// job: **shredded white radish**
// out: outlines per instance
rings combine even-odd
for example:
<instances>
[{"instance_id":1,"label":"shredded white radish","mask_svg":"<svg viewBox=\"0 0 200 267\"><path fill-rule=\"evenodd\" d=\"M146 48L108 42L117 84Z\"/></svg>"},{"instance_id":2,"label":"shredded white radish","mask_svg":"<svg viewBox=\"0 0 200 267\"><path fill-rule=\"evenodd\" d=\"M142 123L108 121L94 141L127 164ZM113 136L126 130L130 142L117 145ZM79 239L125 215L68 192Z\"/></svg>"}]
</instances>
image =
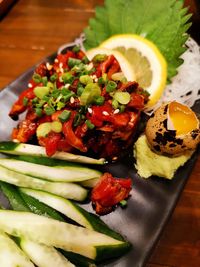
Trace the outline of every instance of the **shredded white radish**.
<instances>
[{"instance_id":1,"label":"shredded white radish","mask_svg":"<svg viewBox=\"0 0 200 267\"><path fill-rule=\"evenodd\" d=\"M200 48L198 44L190 37L185 44L188 49L186 51L181 57L185 62L180 66L178 70L178 74L172 79L172 83L166 86L163 95L158 103L153 107L151 109L145 110L145 113L150 114L159 106L163 103L175 100L178 102L188 105L190 107L192 107L196 101L200 99Z\"/></svg>"}]
</instances>

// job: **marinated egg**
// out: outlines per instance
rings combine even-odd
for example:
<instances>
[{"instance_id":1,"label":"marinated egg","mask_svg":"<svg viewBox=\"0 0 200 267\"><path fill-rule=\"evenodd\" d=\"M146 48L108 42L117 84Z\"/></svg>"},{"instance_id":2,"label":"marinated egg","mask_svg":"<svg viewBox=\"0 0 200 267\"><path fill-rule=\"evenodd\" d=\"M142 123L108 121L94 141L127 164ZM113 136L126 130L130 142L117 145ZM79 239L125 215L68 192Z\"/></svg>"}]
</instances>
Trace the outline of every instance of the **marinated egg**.
<instances>
[{"instance_id":1,"label":"marinated egg","mask_svg":"<svg viewBox=\"0 0 200 267\"><path fill-rule=\"evenodd\" d=\"M146 129L145 131L148 142L153 150L159 153L163 154L178 155L182 154L186 150L194 150L200 142L200 134L199 121L195 113L187 106L174 101L169 103L164 104L159 107L150 118L147 123Z\"/></svg>"}]
</instances>

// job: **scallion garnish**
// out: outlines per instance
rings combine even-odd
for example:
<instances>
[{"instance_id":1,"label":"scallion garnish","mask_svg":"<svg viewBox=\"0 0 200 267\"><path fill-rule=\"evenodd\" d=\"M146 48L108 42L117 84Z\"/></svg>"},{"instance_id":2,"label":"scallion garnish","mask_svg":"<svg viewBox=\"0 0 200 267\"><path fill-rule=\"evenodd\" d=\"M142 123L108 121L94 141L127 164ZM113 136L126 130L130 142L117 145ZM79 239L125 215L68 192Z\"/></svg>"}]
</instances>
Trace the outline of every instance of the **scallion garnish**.
<instances>
[{"instance_id":1,"label":"scallion garnish","mask_svg":"<svg viewBox=\"0 0 200 267\"><path fill-rule=\"evenodd\" d=\"M32 77L33 81L36 83L40 83L41 81L41 76L39 74L35 73L34 73Z\"/></svg>"},{"instance_id":2,"label":"scallion garnish","mask_svg":"<svg viewBox=\"0 0 200 267\"><path fill-rule=\"evenodd\" d=\"M65 122L68 121L71 115L71 111L67 110L64 110L58 117L61 122Z\"/></svg>"},{"instance_id":3,"label":"scallion garnish","mask_svg":"<svg viewBox=\"0 0 200 267\"><path fill-rule=\"evenodd\" d=\"M55 72L54 74L50 76L50 80L51 82L55 82L58 78L58 76Z\"/></svg>"},{"instance_id":4,"label":"scallion garnish","mask_svg":"<svg viewBox=\"0 0 200 267\"><path fill-rule=\"evenodd\" d=\"M75 66L79 65L81 62L81 60L69 57L68 61L68 65L71 69L72 68Z\"/></svg>"},{"instance_id":5,"label":"scallion garnish","mask_svg":"<svg viewBox=\"0 0 200 267\"><path fill-rule=\"evenodd\" d=\"M108 92L109 93L114 91L117 87L117 86L116 82L112 81L108 81L108 83L106 85L106 92Z\"/></svg>"},{"instance_id":6,"label":"scallion garnish","mask_svg":"<svg viewBox=\"0 0 200 267\"><path fill-rule=\"evenodd\" d=\"M76 45L77 46L74 46L72 50L74 53L78 53L80 50L80 46Z\"/></svg>"},{"instance_id":7,"label":"scallion garnish","mask_svg":"<svg viewBox=\"0 0 200 267\"><path fill-rule=\"evenodd\" d=\"M28 105L28 101L29 101L27 97L24 97L23 100L23 106L27 106Z\"/></svg>"},{"instance_id":8,"label":"scallion garnish","mask_svg":"<svg viewBox=\"0 0 200 267\"><path fill-rule=\"evenodd\" d=\"M105 101L105 98L102 96L98 96L97 98L96 96L94 103L97 105L103 105Z\"/></svg>"},{"instance_id":9,"label":"scallion garnish","mask_svg":"<svg viewBox=\"0 0 200 267\"><path fill-rule=\"evenodd\" d=\"M85 122L89 130L90 129L94 129L95 127L95 125L91 123L91 121L90 120L86 120Z\"/></svg>"},{"instance_id":10,"label":"scallion garnish","mask_svg":"<svg viewBox=\"0 0 200 267\"><path fill-rule=\"evenodd\" d=\"M35 112L38 117L41 117L43 114L43 112L41 108L35 108Z\"/></svg>"},{"instance_id":11,"label":"scallion garnish","mask_svg":"<svg viewBox=\"0 0 200 267\"><path fill-rule=\"evenodd\" d=\"M44 109L45 114L50 116L51 115L55 112L55 108L52 106L46 106Z\"/></svg>"}]
</instances>

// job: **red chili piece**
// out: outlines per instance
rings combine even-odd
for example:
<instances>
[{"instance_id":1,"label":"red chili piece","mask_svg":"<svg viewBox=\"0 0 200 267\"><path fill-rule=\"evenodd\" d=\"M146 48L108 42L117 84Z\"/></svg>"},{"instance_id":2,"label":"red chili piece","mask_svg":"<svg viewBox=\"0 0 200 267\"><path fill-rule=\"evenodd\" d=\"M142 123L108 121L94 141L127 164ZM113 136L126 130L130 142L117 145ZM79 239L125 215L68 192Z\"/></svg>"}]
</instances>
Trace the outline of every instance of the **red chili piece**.
<instances>
[{"instance_id":1,"label":"red chili piece","mask_svg":"<svg viewBox=\"0 0 200 267\"><path fill-rule=\"evenodd\" d=\"M109 173L104 173L100 180L98 184L93 188L91 198L92 202L95 207L95 210L97 214L103 215L108 213L112 211L115 205L116 205L121 201L128 198L132 186L132 182L130 178L123 179L121 178L115 178Z\"/></svg>"}]
</instances>

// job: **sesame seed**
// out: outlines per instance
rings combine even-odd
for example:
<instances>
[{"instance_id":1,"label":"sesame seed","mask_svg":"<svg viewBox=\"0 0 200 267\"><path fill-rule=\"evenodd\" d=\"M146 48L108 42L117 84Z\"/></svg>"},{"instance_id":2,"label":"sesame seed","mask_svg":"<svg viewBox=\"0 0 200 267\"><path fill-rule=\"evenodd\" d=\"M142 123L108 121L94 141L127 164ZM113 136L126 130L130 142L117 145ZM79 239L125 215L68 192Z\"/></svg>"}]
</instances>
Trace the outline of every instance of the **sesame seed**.
<instances>
[{"instance_id":1,"label":"sesame seed","mask_svg":"<svg viewBox=\"0 0 200 267\"><path fill-rule=\"evenodd\" d=\"M46 64L47 69L50 70L54 67L48 62Z\"/></svg>"},{"instance_id":2,"label":"sesame seed","mask_svg":"<svg viewBox=\"0 0 200 267\"><path fill-rule=\"evenodd\" d=\"M70 85L71 84L65 84L65 86L64 87L68 89Z\"/></svg>"},{"instance_id":3,"label":"sesame seed","mask_svg":"<svg viewBox=\"0 0 200 267\"><path fill-rule=\"evenodd\" d=\"M63 73L64 73L64 69L62 68L60 68L60 72Z\"/></svg>"},{"instance_id":4,"label":"sesame seed","mask_svg":"<svg viewBox=\"0 0 200 267\"><path fill-rule=\"evenodd\" d=\"M102 114L106 116L110 115L109 114L107 111L103 111Z\"/></svg>"},{"instance_id":5,"label":"sesame seed","mask_svg":"<svg viewBox=\"0 0 200 267\"><path fill-rule=\"evenodd\" d=\"M28 87L31 88L34 86L30 83L28 83Z\"/></svg>"},{"instance_id":6,"label":"sesame seed","mask_svg":"<svg viewBox=\"0 0 200 267\"><path fill-rule=\"evenodd\" d=\"M95 78L94 81L97 82L98 82L98 78Z\"/></svg>"},{"instance_id":7,"label":"sesame seed","mask_svg":"<svg viewBox=\"0 0 200 267\"><path fill-rule=\"evenodd\" d=\"M88 108L88 112L91 113L92 113L92 109L90 108Z\"/></svg>"},{"instance_id":8,"label":"sesame seed","mask_svg":"<svg viewBox=\"0 0 200 267\"><path fill-rule=\"evenodd\" d=\"M56 63L58 63L59 62L57 58L53 61Z\"/></svg>"},{"instance_id":9,"label":"sesame seed","mask_svg":"<svg viewBox=\"0 0 200 267\"><path fill-rule=\"evenodd\" d=\"M63 63L61 61L59 64L59 68L63 68Z\"/></svg>"},{"instance_id":10,"label":"sesame seed","mask_svg":"<svg viewBox=\"0 0 200 267\"><path fill-rule=\"evenodd\" d=\"M119 111L121 110L117 109L112 113L115 114L119 113Z\"/></svg>"},{"instance_id":11,"label":"sesame seed","mask_svg":"<svg viewBox=\"0 0 200 267\"><path fill-rule=\"evenodd\" d=\"M75 101L74 97L72 96L70 99L70 103L73 104Z\"/></svg>"},{"instance_id":12,"label":"sesame seed","mask_svg":"<svg viewBox=\"0 0 200 267\"><path fill-rule=\"evenodd\" d=\"M111 159L113 160L117 160L118 156L117 158L116 156Z\"/></svg>"},{"instance_id":13,"label":"sesame seed","mask_svg":"<svg viewBox=\"0 0 200 267\"><path fill-rule=\"evenodd\" d=\"M18 143L19 143L21 142L17 139L13 139L13 142Z\"/></svg>"},{"instance_id":14,"label":"sesame seed","mask_svg":"<svg viewBox=\"0 0 200 267\"><path fill-rule=\"evenodd\" d=\"M86 70L88 70L88 71L92 69L93 67L93 63L91 61L90 63L86 65Z\"/></svg>"}]
</instances>

